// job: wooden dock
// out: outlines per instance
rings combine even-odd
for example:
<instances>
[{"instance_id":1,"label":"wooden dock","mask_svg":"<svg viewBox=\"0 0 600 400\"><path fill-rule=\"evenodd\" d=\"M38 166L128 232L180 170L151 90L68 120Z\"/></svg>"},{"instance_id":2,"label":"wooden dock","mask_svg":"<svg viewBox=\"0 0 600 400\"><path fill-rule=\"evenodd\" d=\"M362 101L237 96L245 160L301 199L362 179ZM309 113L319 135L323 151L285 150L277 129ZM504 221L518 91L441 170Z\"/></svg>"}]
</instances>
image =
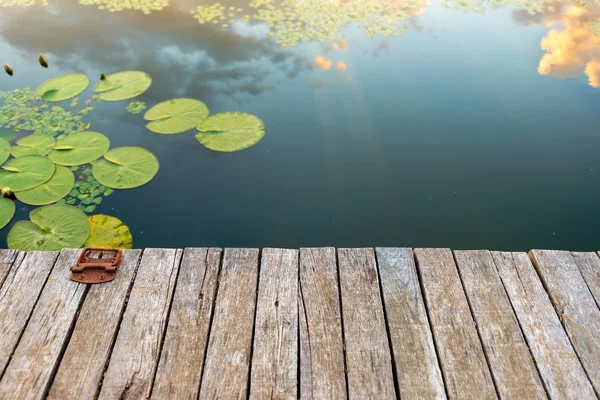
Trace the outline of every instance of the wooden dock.
<instances>
[{"instance_id":1,"label":"wooden dock","mask_svg":"<svg viewBox=\"0 0 600 400\"><path fill-rule=\"evenodd\" d=\"M126 250L115 281L99 285L85 285L69 281L69 267L75 263L80 250L26 253L0 250L0 399L239 399L546 399L597 399L600 392L600 257L595 253L572 253L564 251L537 251L518 253L437 249L381 248L348 249L316 248L298 250L189 248Z\"/></svg>"}]
</instances>

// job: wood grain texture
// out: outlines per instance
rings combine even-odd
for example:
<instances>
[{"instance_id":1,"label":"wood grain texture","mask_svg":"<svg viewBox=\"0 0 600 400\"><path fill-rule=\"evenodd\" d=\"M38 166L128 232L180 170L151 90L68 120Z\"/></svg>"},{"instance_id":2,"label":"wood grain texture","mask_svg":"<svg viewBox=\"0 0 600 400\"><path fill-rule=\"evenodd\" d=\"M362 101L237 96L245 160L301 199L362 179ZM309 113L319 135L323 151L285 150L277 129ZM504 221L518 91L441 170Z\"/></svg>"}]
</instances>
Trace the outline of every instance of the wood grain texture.
<instances>
[{"instance_id":1,"label":"wood grain texture","mask_svg":"<svg viewBox=\"0 0 600 400\"><path fill-rule=\"evenodd\" d=\"M550 398L555 399L595 399L594 391L574 351L543 286L527 254L523 253L492 252L492 256L512 305L541 377Z\"/></svg>"},{"instance_id":2,"label":"wood grain texture","mask_svg":"<svg viewBox=\"0 0 600 400\"><path fill-rule=\"evenodd\" d=\"M123 313L127 296L132 284L141 254L141 250L124 250L121 263L115 278L112 282L90 286L66 350L50 390L48 398L60 400L72 399L76 400L94 399L96 394L117 333L119 323Z\"/></svg>"},{"instance_id":3,"label":"wood grain texture","mask_svg":"<svg viewBox=\"0 0 600 400\"><path fill-rule=\"evenodd\" d=\"M14 250L0 249L0 288L1 288L9 272L19 253L18 251ZM23 253L22 257L25 255Z\"/></svg>"},{"instance_id":4,"label":"wood grain texture","mask_svg":"<svg viewBox=\"0 0 600 400\"><path fill-rule=\"evenodd\" d=\"M199 391L203 366L214 303L221 260L221 250L214 248L188 248L184 250L165 339L152 393L153 398L160 399L197 399Z\"/></svg>"},{"instance_id":5,"label":"wood grain texture","mask_svg":"<svg viewBox=\"0 0 600 400\"><path fill-rule=\"evenodd\" d=\"M587 285L595 300L598 307L600 307L600 258L596 253L588 252L571 252L572 255L580 272L585 280Z\"/></svg>"},{"instance_id":6,"label":"wood grain texture","mask_svg":"<svg viewBox=\"0 0 600 400\"><path fill-rule=\"evenodd\" d=\"M246 399L248 391L248 380L250 368L257 290L259 249L225 249L209 340L199 399Z\"/></svg>"},{"instance_id":7,"label":"wood grain texture","mask_svg":"<svg viewBox=\"0 0 600 400\"><path fill-rule=\"evenodd\" d=\"M338 263L340 282L343 328L346 356L346 362L349 399L392 399L396 397L394 385L391 357L380 290L377 267L373 248L363 249L338 249Z\"/></svg>"},{"instance_id":8,"label":"wood grain texture","mask_svg":"<svg viewBox=\"0 0 600 400\"><path fill-rule=\"evenodd\" d=\"M499 394L502 399L547 399L544 388L502 283L490 252L483 251L455 251L455 255L460 274L480 335Z\"/></svg>"},{"instance_id":9,"label":"wood grain texture","mask_svg":"<svg viewBox=\"0 0 600 400\"><path fill-rule=\"evenodd\" d=\"M496 399L497 395L482 347L478 335L452 254L449 249L416 249L415 254L422 281L427 308L449 397L459 399Z\"/></svg>"},{"instance_id":10,"label":"wood grain texture","mask_svg":"<svg viewBox=\"0 0 600 400\"><path fill-rule=\"evenodd\" d=\"M298 250L271 249L267 248L262 251L255 328L251 374L250 399L297 399L298 369Z\"/></svg>"},{"instance_id":11,"label":"wood grain texture","mask_svg":"<svg viewBox=\"0 0 600 400\"><path fill-rule=\"evenodd\" d=\"M301 389L300 398L305 399L347 399L344 352L339 298L340 294L339 290L335 248L305 248L300 250L300 267L301 309L305 312L301 318L300 339L300 369Z\"/></svg>"},{"instance_id":12,"label":"wood grain texture","mask_svg":"<svg viewBox=\"0 0 600 400\"><path fill-rule=\"evenodd\" d=\"M422 295L412 251L410 248L377 248L376 250L382 289L387 320L394 358L400 398L405 399L433 399L442 400L446 399L446 394Z\"/></svg>"},{"instance_id":13,"label":"wood grain texture","mask_svg":"<svg viewBox=\"0 0 600 400\"><path fill-rule=\"evenodd\" d=\"M569 252L565 251L541 250L533 250L530 254L533 259L534 265L568 334L572 344L596 392L600 394L600 311L575 261Z\"/></svg>"},{"instance_id":14,"label":"wood grain texture","mask_svg":"<svg viewBox=\"0 0 600 400\"><path fill-rule=\"evenodd\" d=\"M0 383L0 399L40 399L45 396L63 350L66 345L78 311L83 300L87 289L86 285L70 281L69 276L69 268L76 263L80 250L62 250L56 262L40 295L39 299L11 360ZM51 259L55 257L55 253L47 253L43 255L37 255L41 257ZM34 268L40 264L31 266Z\"/></svg>"},{"instance_id":15,"label":"wood grain texture","mask_svg":"<svg viewBox=\"0 0 600 400\"><path fill-rule=\"evenodd\" d=\"M182 254L182 250L168 249L147 249L143 253L110 359L104 378L99 398L108 400L117 399L137 399L149 397L157 364L158 364L163 337L168 318L168 314Z\"/></svg>"},{"instance_id":16,"label":"wood grain texture","mask_svg":"<svg viewBox=\"0 0 600 400\"><path fill-rule=\"evenodd\" d=\"M41 292L48 276L58 256L56 252L32 252L19 254L8 274L0 291L0 378L4 372L13 353Z\"/></svg>"}]
</instances>

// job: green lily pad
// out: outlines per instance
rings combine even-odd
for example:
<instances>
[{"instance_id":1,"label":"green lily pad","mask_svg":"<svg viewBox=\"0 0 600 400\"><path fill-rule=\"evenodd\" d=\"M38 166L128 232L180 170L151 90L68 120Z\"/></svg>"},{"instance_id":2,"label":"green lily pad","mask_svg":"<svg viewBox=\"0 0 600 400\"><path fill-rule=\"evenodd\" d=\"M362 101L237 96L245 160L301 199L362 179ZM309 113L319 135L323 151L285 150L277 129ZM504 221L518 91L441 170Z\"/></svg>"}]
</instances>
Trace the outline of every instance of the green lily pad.
<instances>
[{"instance_id":1,"label":"green lily pad","mask_svg":"<svg viewBox=\"0 0 600 400\"><path fill-rule=\"evenodd\" d=\"M9 232L7 240L9 248L25 251L56 251L66 248L80 248L86 241L89 235L90 227L87 217L81 210L69 205L50 205L35 209L30 214L30 221L18 221Z\"/></svg>"},{"instance_id":2,"label":"green lily pad","mask_svg":"<svg viewBox=\"0 0 600 400\"><path fill-rule=\"evenodd\" d=\"M92 170L94 176L102 185L117 189L123 189L132 188L144 185L152 179L158 171L159 167L159 162L152 153L145 149L137 147L121 147L109 151L104 155L104 159L95 163Z\"/></svg>"},{"instance_id":3,"label":"green lily pad","mask_svg":"<svg viewBox=\"0 0 600 400\"><path fill-rule=\"evenodd\" d=\"M108 76L103 80L102 80L96 85L94 90L99 93L98 97L102 100L107 101L119 101L133 98L143 93L150 87L152 80L150 76L144 72L140 71L123 71Z\"/></svg>"},{"instance_id":4,"label":"green lily pad","mask_svg":"<svg viewBox=\"0 0 600 400\"><path fill-rule=\"evenodd\" d=\"M44 100L50 102L58 102L72 98L82 93L88 87L90 82L87 76L80 74L68 74L51 79L45 82L37 89L36 94Z\"/></svg>"},{"instance_id":5,"label":"green lily pad","mask_svg":"<svg viewBox=\"0 0 600 400\"><path fill-rule=\"evenodd\" d=\"M190 130L197 126L208 117L209 111L204 103L198 100L185 98L179 98L162 102L154 106L145 113L144 119L150 121L146 126L152 132L163 134L173 134L182 133Z\"/></svg>"},{"instance_id":6,"label":"green lily pad","mask_svg":"<svg viewBox=\"0 0 600 400\"><path fill-rule=\"evenodd\" d=\"M0 197L0 229L4 228L11 220L13 218L15 211L15 205L13 201L9 199L4 197Z\"/></svg>"},{"instance_id":7,"label":"green lily pad","mask_svg":"<svg viewBox=\"0 0 600 400\"><path fill-rule=\"evenodd\" d=\"M58 165L53 175L50 180L39 186L28 190L16 192L15 195L17 199L26 204L33 205L45 205L54 203L68 195L72 188L75 180L73 173L66 167Z\"/></svg>"},{"instance_id":8,"label":"green lily pad","mask_svg":"<svg viewBox=\"0 0 600 400\"><path fill-rule=\"evenodd\" d=\"M110 140L105 136L96 132L78 132L57 141L56 145L49 155L49 158L57 164L68 166L80 165L88 163L97 159L107 152L110 146Z\"/></svg>"},{"instance_id":9,"label":"green lily pad","mask_svg":"<svg viewBox=\"0 0 600 400\"><path fill-rule=\"evenodd\" d=\"M265 133L263 121L257 117L249 114L234 112L227 112L214 115L208 118L197 127L200 133L196 135L196 139L203 145L211 150L223 152L233 152L243 150L255 145L262 139Z\"/></svg>"},{"instance_id":10,"label":"green lily pad","mask_svg":"<svg viewBox=\"0 0 600 400\"><path fill-rule=\"evenodd\" d=\"M53 175L55 170L55 166L53 162L47 158L42 156L33 155L12 159L1 167L0 176L0 187L8 187L14 192L27 190L40 185L48 181Z\"/></svg>"},{"instance_id":11,"label":"green lily pad","mask_svg":"<svg viewBox=\"0 0 600 400\"><path fill-rule=\"evenodd\" d=\"M11 149L11 147L8 141L2 138L0 138L0 164L2 164L7 160L10 155Z\"/></svg>"},{"instance_id":12,"label":"green lily pad","mask_svg":"<svg viewBox=\"0 0 600 400\"><path fill-rule=\"evenodd\" d=\"M90 234L85 246L88 247L108 248L127 249L132 249L132 235L129 228L120 220L114 217L101 214L89 216L90 230Z\"/></svg>"},{"instance_id":13,"label":"green lily pad","mask_svg":"<svg viewBox=\"0 0 600 400\"><path fill-rule=\"evenodd\" d=\"M31 155L36 155L43 156L47 155L51 148L56 144L56 140L51 136L44 134L33 134L24 137L16 142L17 146L13 146L10 153L16 158Z\"/></svg>"}]
</instances>

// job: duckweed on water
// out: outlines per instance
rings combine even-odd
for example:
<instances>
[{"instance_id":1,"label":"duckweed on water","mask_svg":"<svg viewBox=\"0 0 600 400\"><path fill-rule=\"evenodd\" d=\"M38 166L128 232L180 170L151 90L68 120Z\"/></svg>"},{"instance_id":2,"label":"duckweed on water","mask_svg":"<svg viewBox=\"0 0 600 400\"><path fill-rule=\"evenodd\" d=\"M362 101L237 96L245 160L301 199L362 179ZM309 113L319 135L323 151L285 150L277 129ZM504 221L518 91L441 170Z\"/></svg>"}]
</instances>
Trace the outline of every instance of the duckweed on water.
<instances>
[{"instance_id":1,"label":"duckweed on water","mask_svg":"<svg viewBox=\"0 0 600 400\"><path fill-rule=\"evenodd\" d=\"M145 102L137 101L133 101L128 105L126 110L131 114L138 114L146 110L147 108Z\"/></svg>"}]
</instances>

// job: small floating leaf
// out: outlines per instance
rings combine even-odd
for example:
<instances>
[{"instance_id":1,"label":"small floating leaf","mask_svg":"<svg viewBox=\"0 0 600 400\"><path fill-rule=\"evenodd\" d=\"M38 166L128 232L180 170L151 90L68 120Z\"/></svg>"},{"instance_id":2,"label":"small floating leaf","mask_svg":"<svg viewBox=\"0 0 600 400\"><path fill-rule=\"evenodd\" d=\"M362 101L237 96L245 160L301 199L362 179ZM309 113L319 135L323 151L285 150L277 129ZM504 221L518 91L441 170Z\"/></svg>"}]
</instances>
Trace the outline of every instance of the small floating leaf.
<instances>
[{"instance_id":1,"label":"small floating leaf","mask_svg":"<svg viewBox=\"0 0 600 400\"><path fill-rule=\"evenodd\" d=\"M90 226L86 215L75 207L67 205L50 205L35 209L30 214L31 221L18 221L9 232L7 240L9 248L25 251L56 251L66 248L80 248L85 242L89 236Z\"/></svg>"},{"instance_id":2,"label":"small floating leaf","mask_svg":"<svg viewBox=\"0 0 600 400\"><path fill-rule=\"evenodd\" d=\"M257 117L249 114L234 112L227 112L214 115L208 118L196 128L201 132L196 135L196 139L203 145L211 150L223 152L231 152L243 150L255 145L263 138L265 132L263 121Z\"/></svg>"},{"instance_id":3,"label":"small floating leaf","mask_svg":"<svg viewBox=\"0 0 600 400\"><path fill-rule=\"evenodd\" d=\"M95 91L99 93L99 99L106 101L117 101L129 99L137 96L143 93L150 87L152 80L150 76L144 72L140 71L124 71L107 76L98 83L95 88Z\"/></svg>"},{"instance_id":4,"label":"small floating leaf","mask_svg":"<svg viewBox=\"0 0 600 400\"><path fill-rule=\"evenodd\" d=\"M132 235L129 228L120 220L114 217L101 214L89 216L90 230L90 234L85 246L88 247L107 248L128 249L132 249Z\"/></svg>"},{"instance_id":5,"label":"small floating leaf","mask_svg":"<svg viewBox=\"0 0 600 400\"><path fill-rule=\"evenodd\" d=\"M182 133L192 129L197 126L208 117L209 111L205 104L199 100L184 98L179 98L168 100L155 105L146 112L143 118L151 122L145 126L152 132L163 134L173 134Z\"/></svg>"},{"instance_id":6,"label":"small floating leaf","mask_svg":"<svg viewBox=\"0 0 600 400\"><path fill-rule=\"evenodd\" d=\"M56 102L66 100L81 94L89 85L90 82L86 75L80 74L68 74L51 79L42 84L35 93L44 100L50 102Z\"/></svg>"},{"instance_id":7,"label":"small floating leaf","mask_svg":"<svg viewBox=\"0 0 600 400\"><path fill-rule=\"evenodd\" d=\"M45 205L54 203L68 195L72 188L75 180L73 173L66 167L57 165L54 173L50 180L39 186L28 190L16 192L15 194L17 199L26 204L33 205Z\"/></svg>"},{"instance_id":8,"label":"small floating leaf","mask_svg":"<svg viewBox=\"0 0 600 400\"><path fill-rule=\"evenodd\" d=\"M0 229L5 227L9 223L13 217L15 212L15 205L13 201L9 199L4 197L0 197Z\"/></svg>"},{"instance_id":9,"label":"small floating leaf","mask_svg":"<svg viewBox=\"0 0 600 400\"><path fill-rule=\"evenodd\" d=\"M30 189L40 185L48 181L53 175L55 170L55 166L53 162L47 158L40 156L33 155L12 159L5 164L0 172L0 187L8 187L15 192Z\"/></svg>"},{"instance_id":10,"label":"small floating leaf","mask_svg":"<svg viewBox=\"0 0 600 400\"><path fill-rule=\"evenodd\" d=\"M108 151L104 157L104 160L100 160L94 164L92 171L94 176L102 185L117 189L126 189L141 186L147 183L155 176L159 169L159 162L152 153L145 149L137 147L121 147ZM108 189L104 194L108 196Z\"/></svg>"},{"instance_id":11,"label":"small floating leaf","mask_svg":"<svg viewBox=\"0 0 600 400\"><path fill-rule=\"evenodd\" d=\"M0 138L0 165L4 163L8 158L10 155L11 148L9 143L6 139Z\"/></svg>"},{"instance_id":12,"label":"small floating leaf","mask_svg":"<svg viewBox=\"0 0 600 400\"><path fill-rule=\"evenodd\" d=\"M45 68L48 68L48 64L44 56L40 54L39 57L38 61L41 66Z\"/></svg>"},{"instance_id":13,"label":"small floating leaf","mask_svg":"<svg viewBox=\"0 0 600 400\"><path fill-rule=\"evenodd\" d=\"M12 67L10 65L6 64L5 63L4 68L5 71L8 75L13 76L14 71Z\"/></svg>"},{"instance_id":14,"label":"small floating leaf","mask_svg":"<svg viewBox=\"0 0 600 400\"><path fill-rule=\"evenodd\" d=\"M101 133L93 132L78 132L57 141L56 145L49 155L49 158L57 164L68 166L80 165L88 163L97 159L107 152L110 146L110 142L108 138Z\"/></svg>"},{"instance_id":15,"label":"small floating leaf","mask_svg":"<svg viewBox=\"0 0 600 400\"><path fill-rule=\"evenodd\" d=\"M32 134L22 138L16 142L17 146L13 146L10 153L16 158L31 155L36 155L43 156L47 155L51 148L56 144L56 140L51 136L44 134Z\"/></svg>"}]
</instances>

